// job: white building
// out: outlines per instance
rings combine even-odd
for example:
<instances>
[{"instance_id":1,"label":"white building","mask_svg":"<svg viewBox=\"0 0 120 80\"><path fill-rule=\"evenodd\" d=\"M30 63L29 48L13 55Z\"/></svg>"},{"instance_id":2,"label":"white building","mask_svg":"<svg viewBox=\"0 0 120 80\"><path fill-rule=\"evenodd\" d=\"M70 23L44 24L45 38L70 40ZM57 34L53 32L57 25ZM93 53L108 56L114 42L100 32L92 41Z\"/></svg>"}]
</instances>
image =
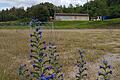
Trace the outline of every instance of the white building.
<instances>
[{"instance_id":1,"label":"white building","mask_svg":"<svg viewBox=\"0 0 120 80\"><path fill-rule=\"evenodd\" d=\"M89 15L88 14L84 14L72 13L55 13L55 16L54 17L56 21L72 21L76 20L81 21L89 21Z\"/></svg>"}]
</instances>

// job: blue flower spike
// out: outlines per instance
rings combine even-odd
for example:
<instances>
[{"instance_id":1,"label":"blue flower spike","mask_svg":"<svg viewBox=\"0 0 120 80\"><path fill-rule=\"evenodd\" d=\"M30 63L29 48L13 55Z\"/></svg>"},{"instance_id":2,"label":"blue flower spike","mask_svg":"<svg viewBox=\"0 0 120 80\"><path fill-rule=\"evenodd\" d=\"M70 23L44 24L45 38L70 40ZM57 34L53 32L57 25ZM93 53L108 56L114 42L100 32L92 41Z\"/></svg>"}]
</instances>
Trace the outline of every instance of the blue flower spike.
<instances>
[{"instance_id":1,"label":"blue flower spike","mask_svg":"<svg viewBox=\"0 0 120 80\"><path fill-rule=\"evenodd\" d=\"M41 75L46 75L44 74L48 72L46 71L51 69L51 68L48 63L49 63L49 60L46 55L47 55L46 50L47 46L45 41L43 41L42 36L42 32L40 28L36 28L35 32L32 34L31 39L31 49L32 47L31 51L31 55L30 55L32 62L33 60L32 65L34 70L32 71L32 75L34 78L35 79L44 80L42 79L47 77L43 76L41 78ZM47 68L45 67L47 64Z\"/></svg>"},{"instance_id":2,"label":"blue flower spike","mask_svg":"<svg viewBox=\"0 0 120 80\"><path fill-rule=\"evenodd\" d=\"M98 73L98 78L95 80L110 80L110 75L112 75L112 69L111 71L112 67L112 66L108 64L108 61L107 60L103 60L102 65L100 65L99 69L100 67L100 71Z\"/></svg>"},{"instance_id":3,"label":"blue flower spike","mask_svg":"<svg viewBox=\"0 0 120 80\"><path fill-rule=\"evenodd\" d=\"M53 71L52 74L51 74L53 79L51 80L63 80L62 67L59 63L59 58L58 60L59 55L55 52L57 52L56 47L53 43L49 43L49 54L50 62L48 62L52 65L53 69L52 67Z\"/></svg>"},{"instance_id":4,"label":"blue flower spike","mask_svg":"<svg viewBox=\"0 0 120 80\"><path fill-rule=\"evenodd\" d=\"M26 64L21 64L19 68L19 72L18 75L20 76L20 80L30 79L30 74L28 68L27 70Z\"/></svg>"},{"instance_id":5,"label":"blue flower spike","mask_svg":"<svg viewBox=\"0 0 120 80\"><path fill-rule=\"evenodd\" d=\"M84 57L85 52L83 50L79 50L79 52L80 56L78 61L77 62L77 66L79 69L79 73L77 73L76 78L76 80L84 80L87 76L87 72L86 74L87 68L84 66L86 65L85 56Z\"/></svg>"},{"instance_id":6,"label":"blue flower spike","mask_svg":"<svg viewBox=\"0 0 120 80\"><path fill-rule=\"evenodd\" d=\"M44 40L43 42L42 36L42 32L40 28L36 28L34 32L32 33L34 34L30 34L31 39L30 40L30 44L31 42L30 47L31 47L30 54L30 61L32 62L30 62L32 66L31 66L30 70L31 70L30 72L29 70L24 68L25 67L27 66L25 65L21 65L19 69L19 75L21 75L22 76L20 80L63 80L63 76L61 72L62 68L61 70L62 67L59 64L58 57L59 55L54 53L56 53L56 47L51 44L47 45L47 44ZM26 72L28 72L29 78L27 77L26 76Z\"/></svg>"}]
</instances>

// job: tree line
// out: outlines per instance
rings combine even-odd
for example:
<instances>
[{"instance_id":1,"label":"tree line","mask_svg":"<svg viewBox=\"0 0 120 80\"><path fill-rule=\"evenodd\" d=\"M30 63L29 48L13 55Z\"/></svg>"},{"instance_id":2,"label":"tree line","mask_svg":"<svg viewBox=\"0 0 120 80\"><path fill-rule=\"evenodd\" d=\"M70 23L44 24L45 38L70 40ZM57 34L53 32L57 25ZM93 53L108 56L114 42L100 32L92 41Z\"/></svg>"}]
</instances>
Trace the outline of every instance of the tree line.
<instances>
[{"instance_id":1,"label":"tree line","mask_svg":"<svg viewBox=\"0 0 120 80\"><path fill-rule=\"evenodd\" d=\"M54 13L79 13L88 14L91 16L89 17L104 16L109 16L109 18L116 18L120 17L120 0L96 0L88 2L83 5L77 4L74 6L71 4L70 5L66 7L65 5L57 6L53 4L48 2L44 3L36 4L38 5L34 5L31 7L26 8L28 9L24 9L24 7L20 7L20 8L13 7L9 9L3 10L0 11L0 22L7 21L13 21L20 20L27 21L33 19L38 19L40 21L49 21L51 16L51 18L54 18Z\"/></svg>"}]
</instances>

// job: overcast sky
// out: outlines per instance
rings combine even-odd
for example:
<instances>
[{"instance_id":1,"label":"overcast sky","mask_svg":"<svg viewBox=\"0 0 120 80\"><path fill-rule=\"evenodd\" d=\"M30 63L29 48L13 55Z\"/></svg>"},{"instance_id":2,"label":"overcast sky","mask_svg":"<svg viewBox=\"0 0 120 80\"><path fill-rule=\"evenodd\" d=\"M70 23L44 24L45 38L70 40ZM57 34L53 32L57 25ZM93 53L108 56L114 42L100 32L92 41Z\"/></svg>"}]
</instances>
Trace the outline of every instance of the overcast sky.
<instances>
[{"instance_id":1,"label":"overcast sky","mask_svg":"<svg viewBox=\"0 0 120 80\"><path fill-rule=\"evenodd\" d=\"M86 0L0 0L0 10L3 9L10 8L14 6L17 7L25 7L26 8L36 4L39 4L41 2L50 2L56 5L64 5L68 6L70 4L78 4L78 3L82 5L83 4L88 1Z\"/></svg>"}]
</instances>

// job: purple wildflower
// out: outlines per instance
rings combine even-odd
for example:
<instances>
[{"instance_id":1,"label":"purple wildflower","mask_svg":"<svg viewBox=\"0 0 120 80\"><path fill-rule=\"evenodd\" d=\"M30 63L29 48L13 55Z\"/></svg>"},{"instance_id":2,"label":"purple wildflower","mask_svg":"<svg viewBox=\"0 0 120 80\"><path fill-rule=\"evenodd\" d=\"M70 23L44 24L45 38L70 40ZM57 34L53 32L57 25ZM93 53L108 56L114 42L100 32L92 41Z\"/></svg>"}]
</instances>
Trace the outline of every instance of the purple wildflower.
<instances>
[{"instance_id":1,"label":"purple wildflower","mask_svg":"<svg viewBox=\"0 0 120 80\"><path fill-rule=\"evenodd\" d=\"M99 77L101 74L101 72L98 72Z\"/></svg>"},{"instance_id":2,"label":"purple wildflower","mask_svg":"<svg viewBox=\"0 0 120 80\"><path fill-rule=\"evenodd\" d=\"M105 67L101 66L100 65L100 69Z\"/></svg>"},{"instance_id":3,"label":"purple wildflower","mask_svg":"<svg viewBox=\"0 0 120 80\"><path fill-rule=\"evenodd\" d=\"M55 76L55 74L52 74L51 76L52 80Z\"/></svg>"},{"instance_id":4,"label":"purple wildflower","mask_svg":"<svg viewBox=\"0 0 120 80\"><path fill-rule=\"evenodd\" d=\"M52 70L52 66L47 66L46 69L50 70L51 68Z\"/></svg>"},{"instance_id":5,"label":"purple wildflower","mask_svg":"<svg viewBox=\"0 0 120 80\"><path fill-rule=\"evenodd\" d=\"M98 72L99 77L103 77L104 80L109 80L108 76L109 78L109 74L112 74L112 71L110 70L112 66L110 65L108 65L108 61L104 60L103 61L103 65L101 66L100 64L100 69L102 69L102 71L100 72Z\"/></svg>"},{"instance_id":6,"label":"purple wildflower","mask_svg":"<svg viewBox=\"0 0 120 80\"><path fill-rule=\"evenodd\" d=\"M108 68L111 69L112 67L113 66L109 65Z\"/></svg>"},{"instance_id":7,"label":"purple wildflower","mask_svg":"<svg viewBox=\"0 0 120 80\"><path fill-rule=\"evenodd\" d=\"M109 63L105 60L103 60L103 64L107 64Z\"/></svg>"},{"instance_id":8,"label":"purple wildflower","mask_svg":"<svg viewBox=\"0 0 120 80\"><path fill-rule=\"evenodd\" d=\"M42 33L43 32L39 31L39 35L42 35Z\"/></svg>"},{"instance_id":9,"label":"purple wildflower","mask_svg":"<svg viewBox=\"0 0 120 80\"><path fill-rule=\"evenodd\" d=\"M77 60L77 66L79 69L79 74L78 72L76 76L77 80L80 80L87 76L86 72L84 72L88 69L85 67L86 62L85 61L85 57L83 53L85 52L83 50L79 50L79 53L80 57L78 58L80 58L78 62Z\"/></svg>"},{"instance_id":10,"label":"purple wildflower","mask_svg":"<svg viewBox=\"0 0 120 80\"><path fill-rule=\"evenodd\" d=\"M39 30L39 28L36 28L37 33Z\"/></svg>"},{"instance_id":11,"label":"purple wildflower","mask_svg":"<svg viewBox=\"0 0 120 80\"><path fill-rule=\"evenodd\" d=\"M95 79L98 80L98 79L99 78Z\"/></svg>"},{"instance_id":12,"label":"purple wildflower","mask_svg":"<svg viewBox=\"0 0 120 80\"><path fill-rule=\"evenodd\" d=\"M47 77L44 76L40 78L42 79L40 80L50 80L45 78Z\"/></svg>"},{"instance_id":13,"label":"purple wildflower","mask_svg":"<svg viewBox=\"0 0 120 80\"><path fill-rule=\"evenodd\" d=\"M38 66L35 64L33 64L33 68L36 68Z\"/></svg>"},{"instance_id":14,"label":"purple wildflower","mask_svg":"<svg viewBox=\"0 0 120 80\"><path fill-rule=\"evenodd\" d=\"M42 59L37 60L40 62L42 62Z\"/></svg>"},{"instance_id":15,"label":"purple wildflower","mask_svg":"<svg viewBox=\"0 0 120 80\"><path fill-rule=\"evenodd\" d=\"M32 34L30 34L30 37L35 36Z\"/></svg>"},{"instance_id":16,"label":"purple wildflower","mask_svg":"<svg viewBox=\"0 0 120 80\"><path fill-rule=\"evenodd\" d=\"M47 42L43 42L44 46L43 49L46 50L46 46L47 48L46 43Z\"/></svg>"},{"instance_id":17,"label":"purple wildflower","mask_svg":"<svg viewBox=\"0 0 120 80\"><path fill-rule=\"evenodd\" d=\"M110 74L112 74L112 71L110 71Z\"/></svg>"}]
</instances>

